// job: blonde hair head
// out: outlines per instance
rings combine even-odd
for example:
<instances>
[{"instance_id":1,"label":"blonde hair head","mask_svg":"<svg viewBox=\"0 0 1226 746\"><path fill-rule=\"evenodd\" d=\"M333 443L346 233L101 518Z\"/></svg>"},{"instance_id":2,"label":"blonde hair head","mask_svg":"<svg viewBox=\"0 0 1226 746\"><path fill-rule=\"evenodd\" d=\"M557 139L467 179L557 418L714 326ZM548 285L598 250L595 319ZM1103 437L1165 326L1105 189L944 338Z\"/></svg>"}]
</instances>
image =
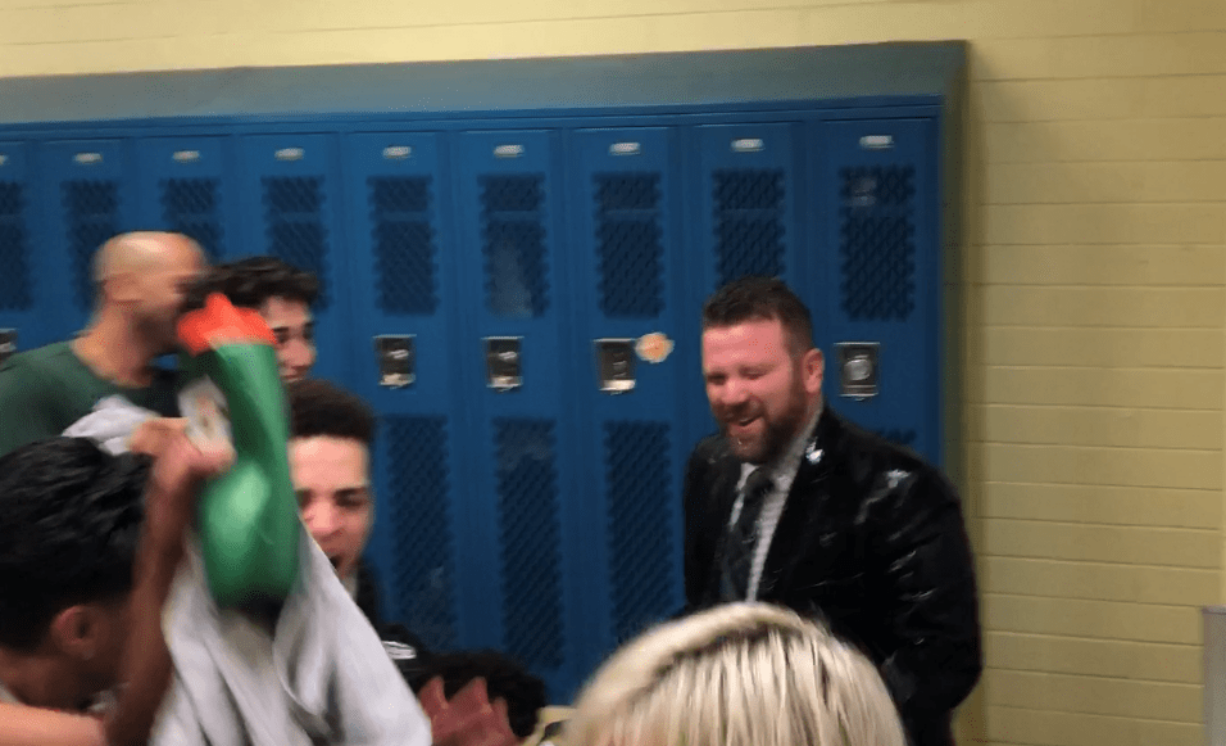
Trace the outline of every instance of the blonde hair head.
<instances>
[{"instance_id":1,"label":"blonde hair head","mask_svg":"<svg viewBox=\"0 0 1226 746\"><path fill-rule=\"evenodd\" d=\"M567 746L904 746L905 741L896 710L876 669L862 654L831 636L827 631L790 611L768 605L743 603L727 605L655 628L622 648L599 670L581 694L563 737Z\"/></svg>"}]
</instances>

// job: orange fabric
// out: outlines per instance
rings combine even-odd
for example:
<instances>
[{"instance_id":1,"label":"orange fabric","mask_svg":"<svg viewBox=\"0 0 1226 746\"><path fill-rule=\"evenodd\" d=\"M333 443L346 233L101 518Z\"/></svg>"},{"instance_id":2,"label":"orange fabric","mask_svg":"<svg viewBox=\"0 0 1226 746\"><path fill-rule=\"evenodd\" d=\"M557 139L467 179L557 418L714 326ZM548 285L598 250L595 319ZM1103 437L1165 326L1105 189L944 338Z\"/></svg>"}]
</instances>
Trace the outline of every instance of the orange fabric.
<instances>
[{"instance_id":1,"label":"orange fabric","mask_svg":"<svg viewBox=\"0 0 1226 746\"><path fill-rule=\"evenodd\" d=\"M178 338L192 355L198 355L227 344L265 344L276 346L275 336L260 314L256 310L235 308L224 294L214 293L207 297L204 308L184 314L177 324Z\"/></svg>"}]
</instances>

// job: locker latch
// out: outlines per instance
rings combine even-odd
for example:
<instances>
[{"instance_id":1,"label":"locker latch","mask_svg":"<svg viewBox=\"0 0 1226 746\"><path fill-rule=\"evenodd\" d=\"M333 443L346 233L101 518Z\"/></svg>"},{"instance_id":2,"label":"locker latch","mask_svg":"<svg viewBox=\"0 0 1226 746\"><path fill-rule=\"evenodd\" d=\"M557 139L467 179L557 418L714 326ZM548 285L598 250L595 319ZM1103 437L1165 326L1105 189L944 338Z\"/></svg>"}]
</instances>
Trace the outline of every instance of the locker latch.
<instances>
[{"instance_id":1,"label":"locker latch","mask_svg":"<svg viewBox=\"0 0 1226 746\"><path fill-rule=\"evenodd\" d=\"M521 387L523 383L522 372L522 355L521 351L522 337L486 337L484 341L487 367L487 387L500 392L510 391Z\"/></svg>"},{"instance_id":2,"label":"locker latch","mask_svg":"<svg viewBox=\"0 0 1226 746\"><path fill-rule=\"evenodd\" d=\"M600 391L611 394L619 394L631 391L635 386L635 339L607 339L594 340L600 387Z\"/></svg>"},{"instance_id":3,"label":"locker latch","mask_svg":"<svg viewBox=\"0 0 1226 746\"><path fill-rule=\"evenodd\" d=\"M838 351L838 356L840 375L840 395L847 398L864 399L879 395L879 358L880 342L842 342L835 345Z\"/></svg>"},{"instance_id":4,"label":"locker latch","mask_svg":"<svg viewBox=\"0 0 1226 746\"><path fill-rule=\"evenodd\" d=\"M379 385L391 388L402 388L412 385L415 381L415 335L379 335L374 338L379 374Z\"/></svg>"},{"instance_id":5,"label":"locker latch","mask_svg":"<svg viewBox=\"0 0 1226 746\"><path fill-rule=\"evenodd\" d=\"M0 364L17 351L17 344L18 334L17 329L11 328L4 328L0 330Z\"/></svg>"}]
</instances>

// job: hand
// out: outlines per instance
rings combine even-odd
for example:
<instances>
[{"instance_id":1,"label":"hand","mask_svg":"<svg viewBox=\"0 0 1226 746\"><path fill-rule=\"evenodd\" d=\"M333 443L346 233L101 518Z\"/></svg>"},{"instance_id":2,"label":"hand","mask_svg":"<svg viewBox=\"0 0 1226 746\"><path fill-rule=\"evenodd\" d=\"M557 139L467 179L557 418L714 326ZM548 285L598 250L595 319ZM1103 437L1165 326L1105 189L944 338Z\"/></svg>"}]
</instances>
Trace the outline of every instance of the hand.
<instances>
[{"instance_id":1,"label":"hand","mask_svg":"<svg viewBox=\"0 0 1226 746\"><path fill-rule=\"evenodd\" d=\"M199 481L223 473L233 463L234 455L232 449L220 447L207 447L203 450L192 443L182 430L167 429L160 432L158 450L149 480L146 496L145 530L154 547L164 549L181 546L183 533L191 519Z\"/></svg>"},{"instance_id":2,"label":"hand","mask_svg":"<svg viewBox=\"0 0 1226 746\"><path fill-rule=\"evenodd\" d=\"M419 694L419 701L431 721L434 746L513 746L520 742L509 726L506 701L499 699L490 704L484 679L476 678L459 691L449 702L445 699L443 681L438 676L428 682Z\"/></svg>"},{"instance_id":3,"label":"hand","mask_svg":"<svg viewBox=\"0 0 1226 746\"><path fill-rule=\"evenodd\" d=\"M184 418L150 418L141 423L133 432L128 441L128 447L129 451L157 457L167 445L174 435L185 433L188 421Z\"/></svg>"}]
</instances>

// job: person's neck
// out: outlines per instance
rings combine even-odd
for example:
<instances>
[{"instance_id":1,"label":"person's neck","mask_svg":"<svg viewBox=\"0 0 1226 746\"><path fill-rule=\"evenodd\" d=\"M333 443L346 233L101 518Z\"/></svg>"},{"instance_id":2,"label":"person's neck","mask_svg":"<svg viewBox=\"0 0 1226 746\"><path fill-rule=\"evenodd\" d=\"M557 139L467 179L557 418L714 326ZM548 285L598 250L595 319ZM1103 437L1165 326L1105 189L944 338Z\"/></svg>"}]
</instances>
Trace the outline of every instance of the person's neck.
<instances>
[{"instance_id":1,"label":"person's neck","mask_svg":"<svg viewBox=\"0 0 1226 746\"><path fill-rule=\"evenodd\" d=\"M152 344L133 329L131 324L114 313L103 312L98 321L73 342L73 351L96 375L117 385L132 388L140 388L150 385L152 378L152 362L158 355Z\"/></svg>"},{"instance_id":2,"label":"person's neck","mask_svg":"<svg viewBox=\"0 0 1226 746\"><path fill-rule=\"evenodd\" d=\"M0 682L20 703L35 707L74 711L83 709L85 697L78 694L79 686L75 676L66 670L62 663L50 656L34 653L26 654L0 648Z\"/></svg>"}]
</instances>

